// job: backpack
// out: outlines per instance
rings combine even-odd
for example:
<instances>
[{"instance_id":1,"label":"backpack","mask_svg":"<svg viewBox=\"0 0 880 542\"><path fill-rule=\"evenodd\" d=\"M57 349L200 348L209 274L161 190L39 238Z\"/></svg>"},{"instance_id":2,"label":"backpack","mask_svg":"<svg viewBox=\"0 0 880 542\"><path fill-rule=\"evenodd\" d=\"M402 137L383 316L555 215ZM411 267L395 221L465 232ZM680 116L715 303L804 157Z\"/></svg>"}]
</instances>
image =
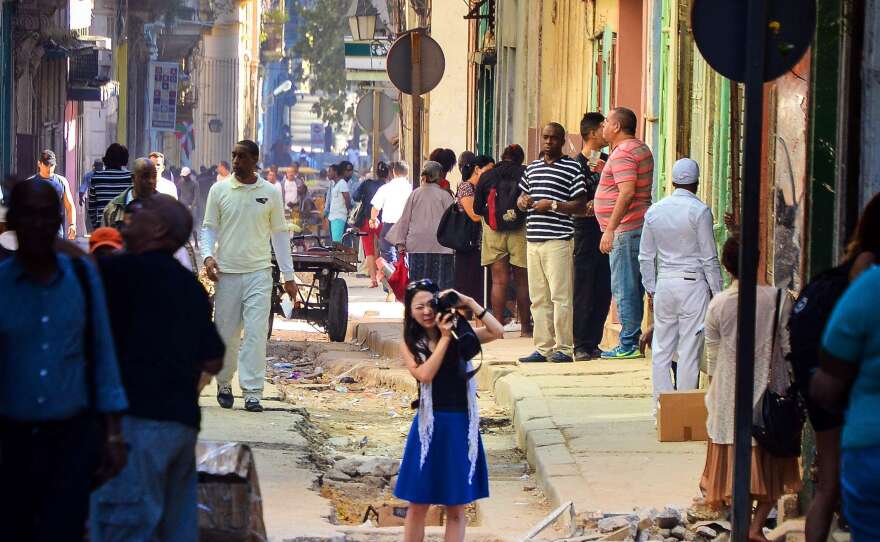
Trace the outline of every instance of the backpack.
<instances>
[{"instance_id":1,"label":"backpack","mask_svg":"<svg viewBox=\"0 0 880 542\"><path fill-rule=\"evenodd\" d=\"M824 328L836 304L849 285L850 264L844 264L823 272L812 279L802 290L793 306L788 325L790 337L790 352L788 358L793 369L795 383L803 396L808 393L810 379L814 370L819 366L819 355Z\"/></svg>"},{"instance_id":2,"label":"backpack","mask_svg":"<svg viewBox=\"0 0 880 542\"><path fill-rule=\"evenodd\" d=\"M517 207L517 200L521 194L519 184L524 168L518 165L502 162L484 175L479 184L486 183L478 196L475 196L475 210L484 217L487 224L493 231L511 231L521 229L524 224L526 214ZM483 203L476 200L481 196L486 199Z\"/></svg>"}]
</instances>

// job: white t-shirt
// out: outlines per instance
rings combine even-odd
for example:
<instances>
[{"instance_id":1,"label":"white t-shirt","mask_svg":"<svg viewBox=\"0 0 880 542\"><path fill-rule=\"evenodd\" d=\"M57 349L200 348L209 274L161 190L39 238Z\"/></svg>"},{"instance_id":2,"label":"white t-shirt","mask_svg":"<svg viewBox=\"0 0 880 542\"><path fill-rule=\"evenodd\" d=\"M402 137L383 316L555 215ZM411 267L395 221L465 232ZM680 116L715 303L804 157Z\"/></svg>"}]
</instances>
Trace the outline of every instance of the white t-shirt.
<instances>
[{"instance_id":1,"label":"white t-shirt","mask_svg":"<svg viewBox=\"0 0 880 542\"><path fill-rule=\"evenodd\" d=\"M160 193L168 195L178 200L178 192L175 184L171 181L160 176L157 180L156 190Z\"/></svg>"},{"instance_id":2,"label":"white t-shirt","mask_svg":"<svg viewBox=\"0 0 880 542\"><path fill-rule=\"evenodd\" d=\"M285 209L288 204L294 204L298 203L298 182L291 180L284 180L283 190Z\"/></svg>"},{"instance_id":3,"label":"white t-shirt","mask_svg":"<svg viewBox=\"0 0 880 542\"><path fill-rule=\"evenodd\" d=\"M349 192L348 184L343 178L335 182L330 191L330 195L331 199L329 215L328 216L329 220L345 220L348 216L348 211L343 194Z\"/></svg>"},{"instance_id":4,"label":"white t-shirt","mask_svg":"<svg viewBox=\"0 0 880 542\"><path fill-rule=\"evenodd\" d=\"M390 224L396 223L400 218L408 198L412 191L412 186L408 178L404 177L396 177L379 187L370 203L373 207L382 211L382 222Z\"/></svg>"},{"instance_id":5,"label":"white t-shirt","mask_svg":"<svg viewBox=\"0 0 880 542\"><path fill-rule=\"evenodd\" d=\"M272 186L272 187L276 189L276 191L280 194L282 194L282 187L281 182L276 180L276 182L272 183L270 181L266 181L269 182Z\"/></svg>"}]
</instances>

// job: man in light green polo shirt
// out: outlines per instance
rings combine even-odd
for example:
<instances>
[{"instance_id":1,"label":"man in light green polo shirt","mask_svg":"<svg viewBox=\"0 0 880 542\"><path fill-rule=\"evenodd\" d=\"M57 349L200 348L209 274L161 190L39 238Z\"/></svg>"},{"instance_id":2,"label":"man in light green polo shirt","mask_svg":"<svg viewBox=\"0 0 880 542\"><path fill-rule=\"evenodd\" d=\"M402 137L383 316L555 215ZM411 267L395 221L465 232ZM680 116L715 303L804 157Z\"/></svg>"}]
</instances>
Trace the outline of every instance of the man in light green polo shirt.
<instances>
[{"instance_id":1,"label":"man in light green polo shirt","mask_svg":"<svg viewBox=\"0 0 880 542\"><path fill-rule=\"evenodd\" d=\"M255 173L260 150L253 141L242 140L233 149L233 174L211 186L207 200L200 244L207 274L215 283L215 320L218 330L226 345L226 351L223 368L217 376L218 402L222 408L232 408L234 401L230 385L237 366L246 410L253 412L262 412L260 403L265 376L266 339L271 302L272 283L270 241L284 279L284 289L294 300L297 290L290 250L290 245L280 192Z\"/></svg>"}]
</instances>

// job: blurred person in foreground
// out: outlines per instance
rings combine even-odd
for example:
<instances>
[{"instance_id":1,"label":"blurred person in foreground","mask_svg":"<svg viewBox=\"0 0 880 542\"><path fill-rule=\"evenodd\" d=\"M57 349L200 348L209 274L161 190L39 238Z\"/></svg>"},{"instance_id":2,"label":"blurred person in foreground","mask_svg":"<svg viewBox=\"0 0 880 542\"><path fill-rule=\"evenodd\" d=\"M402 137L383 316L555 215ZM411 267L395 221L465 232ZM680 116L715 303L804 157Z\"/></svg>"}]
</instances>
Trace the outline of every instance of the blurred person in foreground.
<instances>
[{"instance_id":1,"label":"blurred person in foreground","mask_svg":"<svg viewBox=\"0 0 880 542\"><path fill-rule=\"evenodd\" d=\"M124 234L127 250L125 254L97 259L105 287L121 375L130 404L121 424L130 449L128 464L116 478L94 493L91 500L91 541L96 542L123 540L152 540L194 542L198 539L195 450L200 423L198 382L202 373L216 374L221 369L224 347L213 322L210 302L204 289L195 277L175 260L174 255L191 236L193 218L184 206L167 195L159 194L144 200L132 213ZM162 333L150 333L150 340L144 342L142 333L163 321Z\"/></svg>"},{"instance_id":2,"label":"blurred person in foreground","mask_svg":"<svg viewBox=\"0 0 880 542\"><path fill-rule=\"evenodd\" d=\"M410 194L402 211L400 218L388 232L386 238L396 246L399 255L405 252L408 258L409 270L409 279L414 280L430 278L442 289L450 287L454 284L454 251L439 244L437 240L437 229L444 213L454 201L450 192L440 187L438 183L443 173L442 167L438 162L426 161L423 166L421 174L421 186Z\"/></svg>"},{"instance_id":3,"label":"blurred person in foreground","mask_svg":"<svg viewBox=\"0 0 880 542\"><path fill-rule=\"evenodd\" d=\"M89 241L89 253L97 257L102 257L114 255L123 249L124 245L123 238L120 232L116 228L106 227L102 227L92 232Z\"/></svg>"},{"instance_id":4,"label":"blurred person in foreground","mask_svg":"<svg viewBox=\"0 0 880 542\"><path fill-rule=\"evenodd\" d=\"M817 431L817 450L821 454L824 448L832 452L839 446L839 463L834 462L834 456L818 458L821 507L815 512L812 506L807 517L806 532L807 540L818 540L822 532L827 530L834 504L835 485L826 483L840 465L839 490L842 494L843 513L849 524L853 542L880 540L880 527L876 524L880 513L880 424L877 416L880 409L880 313L877 309L877 293L880 289L880 195L876 194L867 205L848 249L848 260L851 264L847 275L851 283L834 308L823 336L818 368L811 378L808 406L811 422L817 413L816 408L822 408L832 421L845 413L840 439L832 441Z\"/></svg>"},{"instance_id":5,"label":"blurred person in foreground","mask_svg":"<svg viewBox=\"0 0 880 542\"><path fill-rule=\"evenodd\" d=\"M265 379L266 339L268 332L272 287L272 249L284 279L283 288L291 299L296 299L297 289L291 255L290 239L282 207L281 194L255 173L259 158L259 147L254 141L242 140L235 145L232 152L234 175L215 184L210 190L201 234L200 247L207 276L215 283L215 322L227 348L222 370L217 376L218 393L217 400L222 408L231 409L234 404L231 382L237 369L247 412L262 412L261 400Z\"/></svg>"},{"instance_id":6,"label":"blurred person in foreground","mask_svg":"<svg viewBox=\"0 0 880 542\"><path fill-rule=\"evenodd\" d=\"M705 464L700 483L706 505L718 509L731 505L732 499L734 440L734 411L738 304L739 242L735 236L724 243L721 260L723 266L734 280L729 286L710 301L705 318L705 356L708 375L711 379L705 400L708 412L707 431L709 438ZM755 338L755 352L749 364L754 366L753 408L760 410L764 393L769 390L783 395L790 385L785 357L789 350L788 317L792 304L788 294L774 287L761 285L756 287ZM802 488L798 457L779 458L773 455L752 439L750 490L752 500L756 501L749 533L750 542L767 542L762 530L770 513L782 495L797 492Z\"/></svg>"},{"instance_id":7,"label":"blurred person in foreground","mask_svg":"<svg viewBox=\"0 0 880 542\"><path fill-rule=\"evenodd\" d=\"M126 448L120 428L120 415L129 406L120 376L101 279L91 260L80 255L72 257L76 249L58 248L57 232L61 224L61 204L54 189L49 184L28 180L15 185L10 194L7 221L18 237L18 251L0 264L0 378L0 487L0 519L4 526L4 539L43 542L82 542L91 490L115 476L126 463Z\"/></svg>"}]
</instances>

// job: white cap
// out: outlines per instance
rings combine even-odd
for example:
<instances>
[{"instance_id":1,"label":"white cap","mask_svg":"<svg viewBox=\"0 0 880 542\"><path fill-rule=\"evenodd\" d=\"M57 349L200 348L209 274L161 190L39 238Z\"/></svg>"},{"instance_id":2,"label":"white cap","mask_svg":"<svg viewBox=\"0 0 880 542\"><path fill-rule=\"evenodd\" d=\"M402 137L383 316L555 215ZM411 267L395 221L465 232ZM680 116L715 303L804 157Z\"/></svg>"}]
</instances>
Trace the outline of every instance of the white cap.
<instances>
[{"instance_id":1,"label":"white cap","mask_svg":"<svg viewBox=\"0 0 880 542\"><path fill-rule=\"evenodd\" d=\"M187 176L191 174L191 170L189 167L185 166L181 169L180 174L180 176Z\"/></svg>"},{"instance_id":2,"label":"white cap","mask_svg":"<svg viewBox=\"0 0 880 542\"><path fill-rule=\"evenodd\" d=\"M672 182L676 184L683 185L697 184L699 181L699 167L696 161L689 158L683 158L676 161L672 169Z\"/></svg>"}]
</instances>

